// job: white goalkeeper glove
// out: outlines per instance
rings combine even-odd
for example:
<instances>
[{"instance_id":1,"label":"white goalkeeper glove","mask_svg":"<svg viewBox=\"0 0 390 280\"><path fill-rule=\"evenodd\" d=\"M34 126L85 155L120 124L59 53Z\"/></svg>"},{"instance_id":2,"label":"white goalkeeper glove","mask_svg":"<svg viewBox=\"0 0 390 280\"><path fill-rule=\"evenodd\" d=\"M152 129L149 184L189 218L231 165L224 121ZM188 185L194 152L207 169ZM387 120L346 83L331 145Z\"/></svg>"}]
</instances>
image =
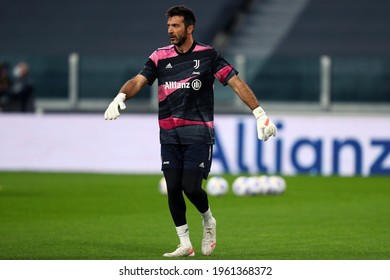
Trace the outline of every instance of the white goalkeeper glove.
<instances>
[{"instance_id":1,"label":"white goalkeeper glove","mask_svg":"<svg viewBox=\"0 0 390 280\"><path fill-rule=\"evenodd\" d=\"M256 119L257 128L258 138L263 141L267 141L270 136L276 136L277 129L275 125L273 123L267 116L264 110L259 106L260 107L258 107L252 111Z\"/></svg>"},{"instance_id":2,"label":"white goalkeeper glove","mask_svg":"<svg viewBox=\"0 0 390 280\"><path fill-rule=\"evenodd\" d=\"M118 118L120 115L118 107L122 110L123 110L127 107L126 106L124 102L126 100L126 96L125 93L119 93L109 105L105 112L104 117L107 120L112 120Z\"/></svg>"}]
</instances>

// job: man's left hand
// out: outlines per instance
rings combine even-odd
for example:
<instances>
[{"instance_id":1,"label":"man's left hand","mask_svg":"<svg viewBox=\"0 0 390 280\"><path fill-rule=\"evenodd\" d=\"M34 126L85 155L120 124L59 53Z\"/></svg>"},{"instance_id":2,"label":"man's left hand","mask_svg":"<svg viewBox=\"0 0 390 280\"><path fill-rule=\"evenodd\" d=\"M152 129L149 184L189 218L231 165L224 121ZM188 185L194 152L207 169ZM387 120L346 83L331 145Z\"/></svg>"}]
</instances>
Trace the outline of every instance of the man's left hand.
<instances>
[{"instance_id":1,"label":"man's left hand","mask_svg":"<svg viewBox=\"0 0 390 280\"><path fill-rule=\"evenodd\" d=\"M260 106L253 110L253 113L256 119L257 128L258 138L263 141L267 141L270 136L276 136L277 130L276 126L273 123L267 116L264 110L263 110Z\"/></svg>"}]
</instances>

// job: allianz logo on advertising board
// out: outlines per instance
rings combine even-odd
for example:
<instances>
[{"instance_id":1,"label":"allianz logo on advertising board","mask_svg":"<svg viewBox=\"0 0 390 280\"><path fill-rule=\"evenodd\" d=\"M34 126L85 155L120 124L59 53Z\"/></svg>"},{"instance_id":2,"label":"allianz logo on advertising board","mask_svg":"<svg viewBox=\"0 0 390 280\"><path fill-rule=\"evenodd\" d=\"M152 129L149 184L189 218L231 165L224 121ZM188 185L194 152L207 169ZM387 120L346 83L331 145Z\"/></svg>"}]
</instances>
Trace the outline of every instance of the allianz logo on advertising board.
<instances>
[{"instance_id":1,"label":"allianz logo on advertising board","mask_svg":"<svg viewBox=\"0 0 390 280\"><path fill-rule=\"evenodd\" d=\"M199 79L195 79L191 82L175 82L177 81L169 82L165 82L165 89L188 89L192 88L194 90L198 90L201 88L202 84L202 83Z\"/></svg>"},{"instance_id":2,"label":"allianz logo on advertising board","mask_svg":"<svg viewBox=\"0 0 390 280\"><path fill-rule=\"evenodd\" d=\"M226 138L222 130L215 129L215 147L212 162L221 166L221 172L226 173L270 172L284 174L288 173L299 174L338 175L390 175L390 137L375 137L364 138L357 135L353 136L327 137L319 135L315 137L307 135L291 135L287 138L282 134L288 123L274 121L278 129L278 137L271 138L271 142L266 144L258 140L249 130L256 130L255 126L250 126L244 122L238 122L236 129L237 133L235 137ZM350 157L347 161L343 160L346 154ZM226 142L233 141L234 148ZM346 174L345 169L350 171ZM250 153L245 152L249 149Z\"/></svg>"}]
</instances>

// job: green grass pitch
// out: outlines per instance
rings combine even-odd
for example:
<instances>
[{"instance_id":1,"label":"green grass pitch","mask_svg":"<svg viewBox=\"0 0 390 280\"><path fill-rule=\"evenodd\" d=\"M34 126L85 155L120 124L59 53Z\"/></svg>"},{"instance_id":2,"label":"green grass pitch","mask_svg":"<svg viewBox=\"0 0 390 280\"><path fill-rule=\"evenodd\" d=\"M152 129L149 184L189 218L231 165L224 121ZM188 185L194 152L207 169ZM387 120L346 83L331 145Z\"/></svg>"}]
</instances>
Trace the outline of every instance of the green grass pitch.
<instances>
[{"instance_id":1,"label":"green grass pitch","mask_svg":"<svg viewBox=\"0 0 390 280\"><path fill-rule=\"evenodd\" d=\"M158 192L157 185L161 175L127 175L0 172L0 260L26 259L45 260L51 259L62 260L106 260L110 259L133 260L161 260L164 252L173 251L179 242L167 206L167 198ZM187 211L190 234L196 253L195 259L234 260L248 259L267 260L390 260L390 177L332 177L296 176L286 177L287 189L283 195L271 196L236 197L231 191L224 197L210 197L211 208L218 222L217 233L217 248L211 257L202 256L200 248L202 233L201 218L193 206L187 202ZM236 176L224 176L231 184Z\"/></svg>"}]
</instances>

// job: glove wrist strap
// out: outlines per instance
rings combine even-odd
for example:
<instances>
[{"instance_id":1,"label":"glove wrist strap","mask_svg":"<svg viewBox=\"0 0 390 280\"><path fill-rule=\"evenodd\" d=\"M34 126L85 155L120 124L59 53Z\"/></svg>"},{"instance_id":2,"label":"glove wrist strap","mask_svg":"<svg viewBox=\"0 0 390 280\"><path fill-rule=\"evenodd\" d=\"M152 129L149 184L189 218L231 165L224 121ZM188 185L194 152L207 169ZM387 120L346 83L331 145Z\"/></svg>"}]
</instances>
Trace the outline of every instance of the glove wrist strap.
<instances>
[{"instance_id":1,"label":"glove wrist strap","mask_svg":"<svg viewBox=\"0 0 390 280\"><path fill-rule=\"evenodd\" d=\"M117 98L123 101L123 103L126 99L126 94L121 92L119 93L118 94L116 97Z\"/></svg>"},{"instance_id":2,"label":"glove wrist strap","mask_svg":"<svg viewBox=\"0 0 390 280\"><path fill-rule=\"evenodd\" d=\"M262 107L260 106L256 108L252 111L252 112L256 119L260 118L264 113L265 115L265 113Z\"/></svg>"}]
</instances>

